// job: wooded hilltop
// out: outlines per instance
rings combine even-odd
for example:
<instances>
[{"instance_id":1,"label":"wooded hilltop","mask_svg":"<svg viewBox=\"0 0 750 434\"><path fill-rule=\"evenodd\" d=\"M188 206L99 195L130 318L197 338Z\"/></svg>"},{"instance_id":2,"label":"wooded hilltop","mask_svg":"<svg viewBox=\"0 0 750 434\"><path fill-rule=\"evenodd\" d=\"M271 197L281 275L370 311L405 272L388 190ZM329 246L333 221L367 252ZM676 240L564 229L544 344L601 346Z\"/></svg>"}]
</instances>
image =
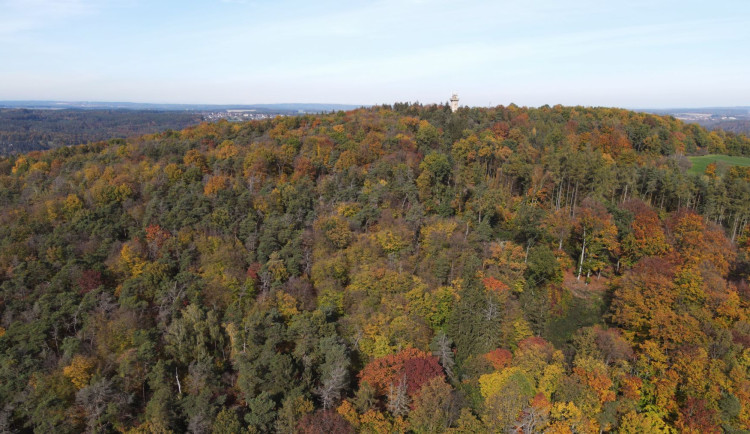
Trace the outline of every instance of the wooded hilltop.
<instances>
[{"instance_id":1,"label":"wooded hilltop","mask_svg":"<svg viewBox=\"0 0 750 434\"><path fill-rule=\"evenodd\" d=\"M692 175L686 155L702 153L750 155L750 139L664 117L618 109L555 106L467 108L402 103L349 111L239 123L205 123L188 129L0 158L0 432L239 433L249 432L314 433L385 432L450 433L749 432L750 428L750 168L734 167Z\"/></svg>"}]
</instances>

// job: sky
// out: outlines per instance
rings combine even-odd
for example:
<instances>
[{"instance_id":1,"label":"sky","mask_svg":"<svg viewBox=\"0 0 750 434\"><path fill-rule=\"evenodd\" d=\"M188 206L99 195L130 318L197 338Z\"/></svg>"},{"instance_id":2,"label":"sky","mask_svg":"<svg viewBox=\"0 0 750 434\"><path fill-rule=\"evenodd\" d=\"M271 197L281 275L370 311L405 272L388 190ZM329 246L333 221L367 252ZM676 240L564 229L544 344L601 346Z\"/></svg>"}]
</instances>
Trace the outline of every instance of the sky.
<instances>
[{"instance_id":1,"label":"sky","mask_svg":"<svg viewBox=\"0 0 750 434\"><path fill-rule=\"evenodd\" d=\"M444 103L457 91L461 105L479 106L515 104L525 106L553 104L642 108L750 106L750 1L635 0L623 1L591 0L351 0L345 1L223 0L0 0L0 100L124 101L129 102L223 104L302 103L335 103L365 105L400 102Z\"/></svg>"}]
</instances>

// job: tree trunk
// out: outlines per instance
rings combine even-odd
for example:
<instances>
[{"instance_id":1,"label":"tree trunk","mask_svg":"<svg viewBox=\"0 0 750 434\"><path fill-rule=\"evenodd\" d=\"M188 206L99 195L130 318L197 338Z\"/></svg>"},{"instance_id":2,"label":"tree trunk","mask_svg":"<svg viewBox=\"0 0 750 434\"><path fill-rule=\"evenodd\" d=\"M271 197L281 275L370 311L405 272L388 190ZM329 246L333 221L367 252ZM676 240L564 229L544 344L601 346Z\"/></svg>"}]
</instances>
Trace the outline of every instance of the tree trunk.
<instances>
[{"instance_id":1,"label":"tree trunk","mask_svg":"<svg viewBox=\"0 0 750 434\"><path fill-rule=\"evenodd\" d=\"M734 244L736 237L738 225L738 217L737 213L735 213L733 225L732 235L731 240Z\"/></svg>"},{"instance_id":2,"label":"tree trunk","mask_svg":"<svg viewBox=\"0 0 750 434\"><path fill-rule=\"evenodd\" d=\"M739 232L738 232L740 235L744 233L747 225L747 217L743 217Z\"/></svg>"},{"instance_id":3,"label":"tree trunk","mask_svg":"<svg viewBox=\"0 0 750 434\"><path fill-rule=\"evenodd\" d=\"M577 278L577 280L580 280L580 278L582 271L582 264L584 259L585 249L585 242L586 230L584 225L583 230L583 235L582 250L579 262L579 268Z\"/></svg>"},{"instance_id":4,"label":"tree trunk","mask_svg":"<svg viewBox=\"0 0 750 434\"><path fill-rule=\"evenodd\" d=\"M178 374L177 369L175 371L175 375L178 388L178 392L181 396L181 385Z\"/></svg>"},{"instance_id":5,"label":"tree trunk","mask_svg":"<svg viewBox=\"0 0 750 434\"><path fill-rule=\"evenodd\" d=\"M528 240L527 243L527 247L526 249L524 263L527 264L528 256L530 247L532 240Z\"/></svg>"}]
</instances>

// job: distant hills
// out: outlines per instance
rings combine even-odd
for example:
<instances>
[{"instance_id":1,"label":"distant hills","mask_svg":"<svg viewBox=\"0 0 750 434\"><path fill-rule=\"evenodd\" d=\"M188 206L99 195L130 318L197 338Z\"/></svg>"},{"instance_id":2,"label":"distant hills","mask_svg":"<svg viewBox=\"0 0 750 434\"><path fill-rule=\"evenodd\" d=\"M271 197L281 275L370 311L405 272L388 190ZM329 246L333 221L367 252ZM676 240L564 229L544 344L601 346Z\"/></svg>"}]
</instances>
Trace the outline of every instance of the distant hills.
<instances>
[{"instance_id":1,"label":"distant hills","mask_svg":"<svg viewBox=\"0 0 750 434\"><path fill-rule=\"evenodd\" d=\"M355 109L355 105L307 103L296 103L253 105L159 104L123 102L49 101L0 101L0 155L7 155L87 143L117 138L125 138L170 130L179 130L203 122L214 122L224 119L230 121L243 121L268 119L278 116L292 116Z\"/></svg>"},{"instance_id":2,"label":"distant hills","mask_svg":"<svg viewBox=\"0 0 750 434\"><path fill-rule=\"evenodd\" d=\"M750 106L737 106L735 107L716 107L678 108L650 109L638 109L634 111L644 112L662 115L676 115L695 114L708 114L716 117L727 116L750 117Z\"/></svg>"},{"instance_id":3,"label":"distant hills","mask_svg":"<svg viewBox=\"0 0 750 434\"><path fill-rule=\"evenodd\" d=\"M731 132L741 134L750 134L750 106L741 106L737 107L721 107L687 108L649 109L642 109L637 111L661 115L670 115L685 122L696 123L710 129L720 129Z\"/></svg>"}]
</instances>

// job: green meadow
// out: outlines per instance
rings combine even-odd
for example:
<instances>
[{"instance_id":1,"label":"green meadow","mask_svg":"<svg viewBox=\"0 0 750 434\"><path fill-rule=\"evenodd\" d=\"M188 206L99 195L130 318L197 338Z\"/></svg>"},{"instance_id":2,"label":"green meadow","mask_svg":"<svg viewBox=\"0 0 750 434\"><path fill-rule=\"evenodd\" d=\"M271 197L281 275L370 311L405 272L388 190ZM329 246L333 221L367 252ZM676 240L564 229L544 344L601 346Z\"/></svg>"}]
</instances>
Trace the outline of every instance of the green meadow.
<instances>
[{"instance_id":1,"label":"green meadow","mask_svg":"<svg viewBox=\"0 0 750 434\"><path fill-rule=\"evenodd\" d=\"M750 166L750 158L746 157L731 156L725 155L712 154L710 155L688 157L692 165L688 172L700 174L705 172L707 166L712 163L716 163L717 167L717 174L721 174L726 171L727 168L731 166Z\"/></svg>"}]
</instances>

